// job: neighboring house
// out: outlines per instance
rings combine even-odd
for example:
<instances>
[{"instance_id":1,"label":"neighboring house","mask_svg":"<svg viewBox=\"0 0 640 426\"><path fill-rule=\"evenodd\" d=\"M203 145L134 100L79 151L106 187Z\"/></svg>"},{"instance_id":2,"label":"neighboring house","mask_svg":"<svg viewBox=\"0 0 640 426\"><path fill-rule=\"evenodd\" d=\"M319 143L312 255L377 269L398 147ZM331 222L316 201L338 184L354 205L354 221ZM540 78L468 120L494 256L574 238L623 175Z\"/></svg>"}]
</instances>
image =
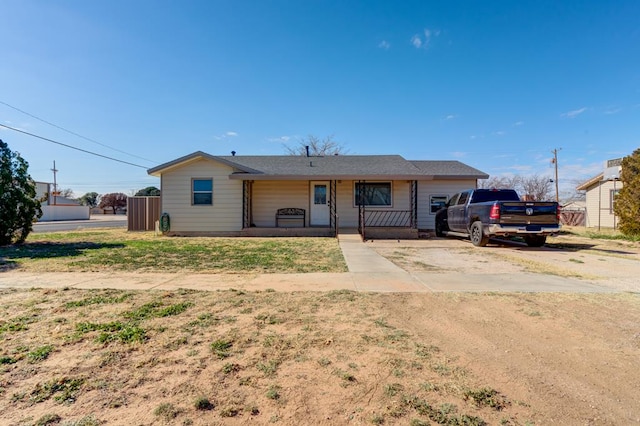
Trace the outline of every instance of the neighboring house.
<instances>
[{"instance_id":1,"label":"neighboring house","mask_svg":"<svg viewBox=\"0 0 640 426\"><path fill-rule=\"evenodd\" d=\"M598 227L613 228L617 227L617 219L614 211L615 197L623 185L619 178L621 159L606 161L604 172L594 177L579 185L576 189L582 191L586 191L586 210L585 227Z\"/></svg>"},{"instance_id":2,"label":"neighboring house","mask_svg":"<svg viewBox=\"0 0 640 426\"><path fill-rule=\"evenodd\" d=\"M215 156L199 151L147 170L149 174L161 178L161 211L169 215L171 235L263 236L286 235L335 235L339 229L356 228L369 237L417 237L419 229L430 230L434 228L435 212L446 202L449 195L461 190L476 187L477 179L487 179L487 174L457 161L409 161L398 155L274 156Z\"/></svg>"},{"instance_id":3,"label":"neighboring house","mask_svg":"<svg viewBox=\"0 0 640 426\"><path fill-rule=\"evenodd\" d=\"M50 196L51 192L50 190L51 184L40 182L36 182L36 198L41 201L41 208L43 213L42 217L37 220L41 222L61 220L85 220L90 218L89 208L81 205L75 200L60 196Z\"/></svg>"}]
</instances>

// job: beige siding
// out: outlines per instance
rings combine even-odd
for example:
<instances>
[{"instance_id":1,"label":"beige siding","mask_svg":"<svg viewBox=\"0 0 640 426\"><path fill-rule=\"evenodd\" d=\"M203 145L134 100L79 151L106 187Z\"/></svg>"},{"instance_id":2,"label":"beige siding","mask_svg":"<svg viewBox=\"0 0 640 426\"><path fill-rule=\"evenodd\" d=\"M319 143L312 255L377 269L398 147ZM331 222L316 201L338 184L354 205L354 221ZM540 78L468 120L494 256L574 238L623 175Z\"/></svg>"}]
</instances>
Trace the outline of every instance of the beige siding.
<instances>
[{"instance_id":1,"label":"beige siding","mask_svg":"<svg viewBox=\"0 0 640 426\"><path fill-rule=\"evenodd\" d=\"M305 209L306 213L306 221L305 226L308 226L309 220L309 189L310 185L308 181L254 181L252 193L253 217L253 224L258 227L275 227L275 214L278 209L291 207Z\"/></svg>"},{"instance_id":2,"label":"beige siding","mask_svg":"<svg viewBox=\"0 0 640 426\"><path fill-rule=\"evenodd\" d=\"M449 196L467 189L471 189L476 187L476 179L469 179L467 180L444 180L418 181L418 229L435 229L435 213L430 213L430 196Z\"/></svg>"},{"instance_id":3,"label":"beige siding","mask_svg":"<svg viewBox=\"0 0 640 426\"><path fill-rule=\"evenodd\" d=\"M172 232L206 232L237 231L242 229L242 208L243 204L242 191L243 185L242 181L229 179L229 175L233 170L228 166L209 160L200 160L177 169L162 174L162 211L169 214ZM191 187L193 178L213 178L213 206L191 205Z\"/></svg>"},{"instance_id":4,"label":"beige siding","mask_svg":"<svg viewBox=\"0 0 640 426\"><path fill-rule=\"evenodd\" d=\"M355 188L355 181L348 181L344 180L337 183L337 213L339 217L339 224L340 228L356 228L358 225L358 208L355 204L354 194ZM410 210L410 184L406 181L392 181L392 207L375 207L376 210ZM388 182L381 179L379 182ZM376 182L374 181L366 181L369 182Z\"/></svg>"},{"instance_id":5,"label":"beige siding","mask_svg":"<svg viewBox=\"0 0 640 426\"><path fill-rule=\"evenodd\" d=\"M344 181L338 181L336 188L336 194L337 202L336 207L338 218L338 223L340 228L357 228L358 224L358 209L354 205L354 197L353 193L354 189L354 182L352 181L342 180Z\"/></svg>"},{"instance_id":6,"label":"beige siding","mask_svg":"<svg viewBox=\"0 0 640 426\"><path fill-rule=\"evenodd\" d=\"M237 231L242 230L242 181L228 179L229 174L234 170L227 166L210 160L201 160L162 174L162 210L170 215L172 232L214 232ZM257 227L274 227L276 209L288 207L303 208L306 212L306 226L308 226L310 209L310 181L254 181L252 191L252 224ZM462 190L475 187L476 181L472 179L451 181L418 181L418 228L423 229L433 229L435 215L429 213L429 195L449 195ZM340 228L355 228L358 224L358 209L354 202L354 181L337 181L337 210ZM191 206L191 178L209 178L213 178L213 206ZM403 210L410 210L410 181L392 181L392 207L380 207L376 209Z\"/></svg>"},{"instance_id":7,"label":"beige siding","mask_svg":"<svg viewBox=\"0 0 640 426\"><path fill-rule=\"evenodd\" d=\"M587 227L599 227L612 228L617 226L617 221L611 209L611 191L614 189L614 181L606 181L599 184L597 184L589 188L586 192L586 218L585 223ZM615 184L615 189L619 190L623 185L618 180Z\"/></svg>"}]
</instances>

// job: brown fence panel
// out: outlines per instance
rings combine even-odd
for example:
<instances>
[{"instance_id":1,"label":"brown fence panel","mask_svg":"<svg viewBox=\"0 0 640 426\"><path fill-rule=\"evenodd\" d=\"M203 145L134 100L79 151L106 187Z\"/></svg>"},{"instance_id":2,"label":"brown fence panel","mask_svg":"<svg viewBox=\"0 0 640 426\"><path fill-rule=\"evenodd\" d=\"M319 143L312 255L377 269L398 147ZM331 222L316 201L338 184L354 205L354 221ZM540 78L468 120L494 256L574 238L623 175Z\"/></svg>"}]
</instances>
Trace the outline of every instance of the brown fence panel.
<instances>
[{"instance_id":1,"label":"brown fence panel","mask_svg":"<svg viewBox=\"0 0 640 426\"><path fill-rule=\"evenodd\" d=\"M128 231L151 231L155 229L155 222L160 218L160 197L156 196L151 196L147 197L141 196L135 196L127 198L128 227Z\"/></svg>"},{"instance_id":2,"label":"brown fence panel","mask_svg":"<svg viewBox=\"0 0 640 426\"><path fill-rule=\"evenodd\" d=\"M586 216L584 210L567 210L565 211L561 211L560 223L564 225L571 226L585 226L585 222Z\"/></svg>"}]
</instances>

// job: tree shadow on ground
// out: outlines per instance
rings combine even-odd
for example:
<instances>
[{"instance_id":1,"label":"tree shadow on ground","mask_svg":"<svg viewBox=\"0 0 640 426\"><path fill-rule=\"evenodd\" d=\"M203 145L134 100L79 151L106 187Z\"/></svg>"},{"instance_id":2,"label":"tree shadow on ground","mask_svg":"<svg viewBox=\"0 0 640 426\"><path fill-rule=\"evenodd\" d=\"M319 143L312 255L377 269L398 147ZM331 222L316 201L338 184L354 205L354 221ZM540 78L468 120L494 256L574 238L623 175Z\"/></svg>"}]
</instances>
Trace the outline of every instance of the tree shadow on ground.
<instances>
[{"instance_id":1,"label":"tree shadow on ground","mask_svg":"<svg viewBox=\"0 0 640 426\"><path fill-rule=\"evenodd\" d=\"M599 253L623 255L635 255L637 252L620 249L616 249L600 247L596 244L563 242L561 243L552 243L548 242L542 247L528 247L522 239L516 237L512 239L492 239L491 241L505 247L515 247L532 251L537 250L551 249L572 252L589 251Z\"/></svg>"},{"instance_id":2,"label":"tree shadow on ground","mask_svg":"<svg viewBox=\"0 0 640 426\"><path fill-rule=\"evenodd\" d=\"M569 251L573 252L577 252L585 250L606 253L610 254L629 255L633 255L637 252L624 250L599 247L595 244L573 243L547 243L546 246L550 248Z\"/></svg>"},{"instance_id":3,"label":"tree shadow on ground","mask_svg":"<svg viewBox=\"0 0 640 426\"><path fill-rule=\"evenodd\" d=\"M0 272L15 269L19 267L18 259L43 259L63 257L75 257L83 254L88 250L123 248L124 244L84 242L65 243L45 242L34 242L0 247Z\"/></svg>"}]
</instances>

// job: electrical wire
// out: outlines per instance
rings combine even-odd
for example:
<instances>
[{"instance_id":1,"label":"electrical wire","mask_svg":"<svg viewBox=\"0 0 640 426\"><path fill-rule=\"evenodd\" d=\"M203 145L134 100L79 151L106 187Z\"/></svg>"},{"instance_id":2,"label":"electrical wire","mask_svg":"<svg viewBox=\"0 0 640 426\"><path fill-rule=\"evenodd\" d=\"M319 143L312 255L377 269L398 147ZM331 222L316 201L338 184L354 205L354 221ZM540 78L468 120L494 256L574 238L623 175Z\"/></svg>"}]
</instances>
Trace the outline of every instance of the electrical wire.
<instances>
[{"instance_id":1,"label":"electrical wire","mask_svg":"<svg viewBox=\"0 0 640 426\"><path fill-rule=\"evenodd\" d=\"M79 137L88 141L124 154L156 164L157 162L126 152L102 143L90 138L84 136L60 126L43 119L21 109L11 105L1 100L0 99L0 103L6 106L22 113L35 119L54 127L64 131L75 136Z\"/></svg>"},{"instance_id":2,"label":"electrical wire","mask_svg":"<svg viewBox=\"0 0 640 426\"><path fill-rule=\"evenodd\" d=\"M0 123L0 127L2 127L21 133L43 140L66 147L72 149L92 155L125 164L145 169L149 168L148 167L136 164L104 155L72 146L67 144L50 139L37 135L9 126Z\"/></svg>"}]
</instances>

